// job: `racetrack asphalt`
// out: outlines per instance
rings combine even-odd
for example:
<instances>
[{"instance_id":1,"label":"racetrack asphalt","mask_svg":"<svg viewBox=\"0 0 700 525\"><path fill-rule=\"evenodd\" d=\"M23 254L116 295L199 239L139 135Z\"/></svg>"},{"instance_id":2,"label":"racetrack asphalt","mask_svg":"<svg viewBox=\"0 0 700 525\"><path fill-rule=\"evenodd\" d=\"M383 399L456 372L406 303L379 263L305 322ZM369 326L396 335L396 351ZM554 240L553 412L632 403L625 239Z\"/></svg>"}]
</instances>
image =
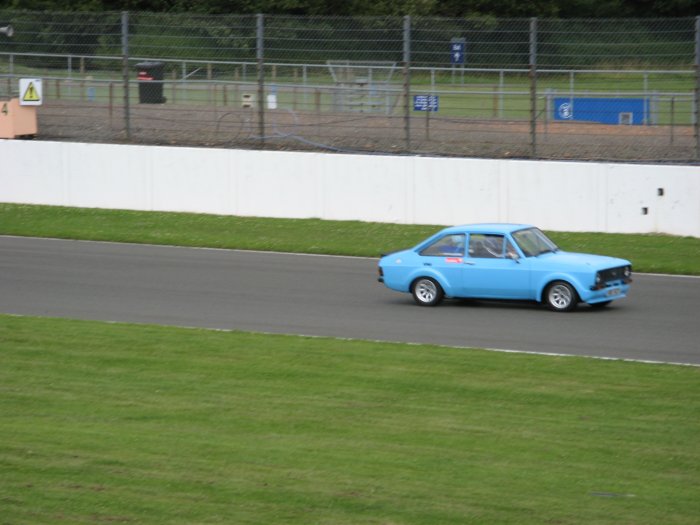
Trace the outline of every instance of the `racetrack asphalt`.
<instances>
[{"instance_id":1,"label":"racetrack asphalt","mask_svg":"<svg viewBox=\"0 0 700 525\"><path fill-rule=\"evenodd\" d=\"M0 313L97 320L418 343L691 364L700 365L700 278L648 275L635 275L630 296L598 311L582 305L572 314L558 314L532 303L520 303L448 300L434 309L415 306L410 295L390 291L377 281L376 259L187 248L0 236Z\"/></svg>"}]
</instances>

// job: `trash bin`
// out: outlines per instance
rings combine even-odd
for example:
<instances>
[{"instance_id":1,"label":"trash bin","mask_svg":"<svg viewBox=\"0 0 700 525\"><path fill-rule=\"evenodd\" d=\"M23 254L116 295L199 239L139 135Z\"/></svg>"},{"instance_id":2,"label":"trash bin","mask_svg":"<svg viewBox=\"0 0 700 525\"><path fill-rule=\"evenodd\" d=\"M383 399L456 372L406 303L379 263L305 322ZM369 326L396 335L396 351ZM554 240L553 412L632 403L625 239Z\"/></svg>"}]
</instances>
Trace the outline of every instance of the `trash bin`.
<instances>
[{"instance_id":1,"label":"trash bin","mask_svg":"<svg viewBox=\"0 0 700 525\"><path fill-rule=\"evenodd\" d=\"M36 106L31 106L21 105L20 99L15 98L10 100L0 100L0 139L29 138L33 138L37 133L37 123Z\"/></svg>"},{"instance_id":2,"label":"trash bin","mask_svg":"<svg viewBox=\"0 0 700 525\"><path fill-rule=\"evenodd\" d=\"M163 95L163 85L165 64L162 62L143 62L136 64L137 72L137 78L139 90L139 103L156 104L166 103L166 99Z\"/></svg>"}]
</instances>

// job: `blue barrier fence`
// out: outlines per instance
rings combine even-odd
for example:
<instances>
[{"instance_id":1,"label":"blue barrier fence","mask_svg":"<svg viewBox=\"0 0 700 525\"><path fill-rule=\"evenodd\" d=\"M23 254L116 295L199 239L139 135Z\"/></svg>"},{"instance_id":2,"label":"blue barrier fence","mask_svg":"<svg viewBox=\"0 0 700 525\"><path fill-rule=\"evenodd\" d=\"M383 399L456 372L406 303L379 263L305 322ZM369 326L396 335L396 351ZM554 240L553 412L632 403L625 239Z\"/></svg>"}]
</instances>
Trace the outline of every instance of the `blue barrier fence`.
<instances>
[{"instance_id":1,"label":"blue barrier fence","mask_svg":"<svg viewBox=\"0 0 700 525\"><path fill-rule=\"evenodd\" d=\"M597 97L593 98L571 97L560 97L554 99L553 118L558 121L577 121L592 122L615 125L641 125L654 124L651 102L649 98L607 98Z\"/></svg>"}]
</instances>

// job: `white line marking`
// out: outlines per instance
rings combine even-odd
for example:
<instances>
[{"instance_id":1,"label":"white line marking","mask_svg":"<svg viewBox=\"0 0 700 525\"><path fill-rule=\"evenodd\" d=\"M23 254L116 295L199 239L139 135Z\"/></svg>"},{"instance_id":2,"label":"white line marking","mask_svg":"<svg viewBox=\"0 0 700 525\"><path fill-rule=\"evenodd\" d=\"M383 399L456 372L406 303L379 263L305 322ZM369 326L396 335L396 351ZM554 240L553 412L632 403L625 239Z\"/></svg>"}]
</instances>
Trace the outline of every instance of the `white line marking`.
<instances>
[{"instance_id":1,"label":"white line marking","mask_svg":"<svg viewBox=\"0 0 700 525\"><path fill-rule=\"evenodd\" d=\"M355 342L361 342L415 346L429 346L448 349L473 350L479 350L498 353L513 354L521 354L548 357L580 358L607 361L616 361L656 365L666 365L690 367L700 367L698 363L670 362L651 360L611 357L571 354L517 350L463 346L454 346L439 344L384 340L351 338L343 337L258 331L190 326L114 321L108 321L38 316L18 314L0 314L20 318L58 319L71 320L82 322L94 322L118 325L151 326L170 328L230 333L242 333L255 335L297 337Z\"/></svg>"},{"instance_id":2,"label":"white line marking","mask_svg":"<svg viewBox=\"0 0 700 525\"><path fill-rule=\"evenodd\" d=\"M0 235L1 238L29 239L58 241L101 244L112 245L118 245L172 248L209 251L236 252L262 254L289 255L311 257L340 258L370 260L379 260L379 257L321 254L290 252L259 250L253 250L229 248L205 247L175 245L126 242L107 241L83 239L74 239L43 237L8 235Z\"/></svg>"}]
</instances>

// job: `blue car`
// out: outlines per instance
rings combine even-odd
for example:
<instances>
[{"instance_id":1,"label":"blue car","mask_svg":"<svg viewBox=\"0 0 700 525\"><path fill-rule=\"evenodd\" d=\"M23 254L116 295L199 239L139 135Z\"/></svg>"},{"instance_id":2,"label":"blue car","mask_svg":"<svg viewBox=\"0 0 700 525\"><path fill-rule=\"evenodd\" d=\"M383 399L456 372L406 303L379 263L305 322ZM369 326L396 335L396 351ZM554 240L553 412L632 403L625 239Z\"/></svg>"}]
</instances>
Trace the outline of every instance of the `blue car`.
<instances>
[{"instance_id":1,"label":"blue car","mask_svg":"<svg viewBox=\"0 0 700 525\"><path fill-rule=\"evenodd\" d=\"M446 297L461 298L527 300L540 302L557 312L573 311L581 301L599 309L627 295L631 281L632 268L630 261L612 257L565 252L536 227L519 224L475 224L446 228L411 249L391 253L382 256L379 262L379 280L391 289L412 294L416 304L423 306L436 306Z\"/></svg>"}]
</instances>

